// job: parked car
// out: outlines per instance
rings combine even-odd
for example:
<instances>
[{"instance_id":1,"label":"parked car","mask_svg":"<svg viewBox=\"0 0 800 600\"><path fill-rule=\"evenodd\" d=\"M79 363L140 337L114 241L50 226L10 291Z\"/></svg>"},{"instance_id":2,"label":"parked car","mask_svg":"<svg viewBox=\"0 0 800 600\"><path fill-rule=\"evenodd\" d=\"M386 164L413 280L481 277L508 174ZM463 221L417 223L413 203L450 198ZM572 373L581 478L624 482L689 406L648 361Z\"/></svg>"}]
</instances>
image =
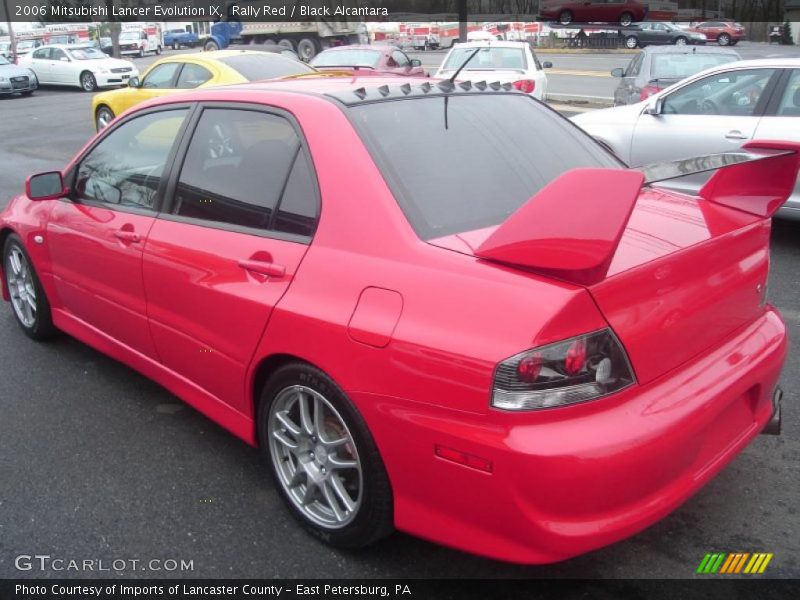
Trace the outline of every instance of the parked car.
<instances>
[{"instance_id":1,"label":"parked car","mask_svg":"<svg viewBox=\"0 0 800 600\"><path fill-rule=\"evenodd\" d=\"M114 118L135 105L150 99L191 89L238 83L289 76L315 74L316 70L297 60L269 52L237 50L224 50L190 54L175 55L158 60L147 69L141 78L132 79L128 88L97 94L92 99L91 113L97 131L108 125Z\"/></svg>"},{"instance_id":2,"label":"parked car","mask_svg":"<svg viewBox=\"0 0 800 600\"><path fill-rule=\"evenodd\" d=\"M98 41L99 49L105 54L109 56L113 56L113 43L111 37L100 37Z\"/></svg>"},{"instance_id":3,"label":"parked car","mask_svg":"<svg viewBox=\"0 0 800 600\"><path fill-rule=\"evenodd\" d=\"M634 57L625 69L617 68L611 71L612 76L622 78L614 93L614 106L637 103L685 78L711 67L740 60L738 53L731 49L723 48L672 46L652 46L646 48Z\"/></svg>"},{"instance_id":4,"label":"parked car","mask_svg":"<svg viewBox=\"0 0 800 600\"><path fill-rule=\"evenodd\" d=\"M568 25L574 22L581 23L597 22L616 23L626 26L644 19L647 13L647 6L635 0L615 0L590 2L570 0L543 0L541 4L540 17L546 20L552 20L564 25Z\"/></svg>"},{"instance_id":5,"label":"parked car","mask_svg":"<svg viewBox=\"0 0 800 600\"><path fill-rule=\"evenodd\" d=\"M138 77L138 69L132 62L108 57L104 53L90 45L48 45L37 49L30 54L20 58L18 63L32 70L36 75L40 84L71 86L79 87L88 93L104 87L116 87L127 85L130 79Z\"/></svg>"},{"instance_id":6,"label":"parked car","mask_svg":"<svg viewBox=\"0 0 800 600\"><path fill-rule=\"evenodd\" d=\"M707 39L704 34L681 28L671 23L665 22L646 22L635 24L620 30L620 34L624 39L624 45L630 49L652 45L661 45L665 44L676 45L706 45Z\"/></svg>"},{"instance_id":7,"label":"parked car","mask_svg":"<svg viewBox=\"0 0 800 600\"><path fill-rule=\"evenodd\" d=\"M394 46L375 44L373 45L353 45L341 46L327 49L313 57L309 64L318 70L366 70L375 75L388 74L411 76L424 76L424 72L419 59L410 59L405 52Z\"/></svg>"},{"instance_id":8,"label":"parked car","mask_svg":"<svg viewBox=\"0 0 800 600\"><path fill-rule=\"evenodd\" d=\"M164 32L163 41L164 46L173 48L174 50L178 50L182 46L186 46L193 48L199 44L199 38L196 33L182 29L171 29Z\"/></svg>"},{"instance_id":9,"label":"parked car","mask_svg":"<svg viewBox=\"0 0 800 600\"><path fill-rule=\"evenodd\" d=\"M734 21L708 21L699 23L689 30L704 34L709 41L715 41L721 46L735 45L741 40L746 38L746 32L744 26Z\"/></svg>"},{"instance_id":10,"label":"parked car","mask_svg":"<svg viewBox=\"0 0 800 600\"><path fill-rule=\"evenodd\" d=\"M120 33L119 40L120 53L124 56L127 55L137 56L140 58L151 52L157 55L161 54L163 48L159 30L157 27L144 26L139 28L124 30Z\"/></svg>"},{"instance_id":11,"label":"parked car","mask_svg":"<svg viewBox=\"0 0 800 600\"><path fill-rule=\"evenodd\" d=\"M763 139L800 142L800 58L788 59L762 59L723 64L695 75L650 97L646 101L626 106L595 111L573 117L573 121L610 148L624 161L632 165L642 165L667 160L679 159L698 154L708 154L735 150L752 140ZM671 187L694 194L706 182L707 174L693 176L668 183ZM800 220L800 183L777 216Z\"/></svg>"},{"instance_id":12,"label":"parked car","mask_svg":"<svg viewBox=\"0 0 800 600\"><path fill-rule=\"evenodd\" d=\"M31 95L38 88L38 81L34 72L27 68L14 64L3 56L0 56L0 95L11 94L21 94L25 96Z\"/></svg>"},{"instance_id":13,"label":"parked car","mask_svg":"<svg viewBox=\"0 0 800 600\"><path fill-rule=\"evenodd\" d=\"M530 45L525 42L493 41L478 41L454 44L434 77L447 79L451 78L462 65L469 60L456 78L460 81L511 83L516 89L530 94L540 100L546 99L547 89L547 79L544 69L552 67L552 63L548 62L541 63Z\"/></svg>"},{"instance_id":14,"label":"parked car","mask_svg":"<svg viewBox=\"0 0 800 600\"><path fill-rule=\"evenodd\" d=\"M628 537L662 518L698 491L763 430L776 432L780 424L778 378L787 353L786 326L764 296L769 267L769 212L797 177L800 145L754 144L697 199L651 189L642 171L631 170L556 112L518 91L492 86L457 87L410 78L310 77L195 91L139 106L100 133L61 171L34 175L0 214L4 295L22 332L36 340L62 330L153 379L265 454L278 492L293 515L316 537L337 547L363 547L397 529L449 546L521 564L557 561Z\"/></svg>"},{"instance_id":15,"label":"parked car","mask_svg":"<svg viewBox=\"0 0 800 600\"><path fill-rule=\"evenodd\" d=\"M34 50L45 45L41 40L31 39L25 40L18 40L16 44L16 51L17 57L19 57L30 54Z\"/></svg>"},{"instance_id":16,"label":"parked car","mask_svg":"<svg viewBox=\"0 0 800 600\"><path fill-rule=\"evenodd\" d=\"M0 56L1 56L7 59L12 59L12 49L10 41L6 42L7 41L0 41Z\"/></svg>"}]
</instances>

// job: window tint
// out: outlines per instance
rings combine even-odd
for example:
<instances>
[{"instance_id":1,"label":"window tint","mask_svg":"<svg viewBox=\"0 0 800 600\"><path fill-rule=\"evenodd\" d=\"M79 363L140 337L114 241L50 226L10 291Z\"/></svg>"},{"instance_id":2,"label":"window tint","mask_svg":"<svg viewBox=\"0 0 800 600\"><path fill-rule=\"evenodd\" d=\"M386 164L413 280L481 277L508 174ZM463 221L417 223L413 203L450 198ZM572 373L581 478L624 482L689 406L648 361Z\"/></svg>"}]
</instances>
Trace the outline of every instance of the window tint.
<instances>
[{"instance_id":1,"label":"window tint","mask_svg":"<svg viewBox=\"0 0 800 600\"><path fill-rule=\"evenodd\" d=\"M167 89L174 88L174 77L181 63L163 63L153 68L145 77L141 87L151 89Z\"/></svg>"},{"instance_id":2,"label":"window tint","mask_svg":"<svg viewBox=\"0 0 800 600\"><path fill-rule=\"evenodd\" d=\"M394 60L398 67L405 67L410 66L410 62L406 55L402 52L398 51L393 51L391 55L392 59Z\"/></svg>"},{"instance_id":3,"label":"window tint","mask_svg":"<svg viewBox=\"0 0 800 600\"><path fill-rule=\"evenodd\" d=\"M299 138L290 123L284 118L255 111L228 109L205 109L192 139L180 174L173 214L225 224L262 229L268 229L274 210L280 199L300 144Z\"/></svg>"},{"instance_id":4,"label":"window tint","mask_svg":"<svg viewBox=\"0 0 800 600\"><path fill-rule=\"evenodd\" d=\"M276 213L273 228L282 232L308 236L312 236L315 229L319 210L318 199L312 171L306 153L301 150L297 156L284 192Z\"/></svg>"},{"instance_id":5,"label":"window tint","mask_svg":"<svg viewBox=\"0 0 800 600\"><path fill-rule=\"evenodd\" d=\"M187 113L184 109L147 114L128 122L113 130L82 160L76 175L73 198L78 201L94 201L114 205L150 209L154 208L163 170L175 140Z\"/></svg>"},{"instance_id":6,"label":"window tint","mask_svg":"<svg viewBox=\"0 0 800 600\"><path fill-rule=\"evenodd\" d=\"M298 60L278 54L264 52L255 54L243 54L222 58L218 60L236 71L249 81L254 81L316 72L315 70Z\"/></svg>"},{"instance_id":7,"label":"window tint","mask_svg":"<svg viewBox=\"0 0 800 600\"><path fill-rule=\"evenodd\" d=\"M66 54L63 50L56 48L52 48L50 54L50 59L58 61L68 58Z\"/></svg>"},{"instance_id":8,"label":"window tint","mask_svg":"<svg viewBox=\"0 0 800 600\"><path fill-rule=\"evenodd\" d=\"M182 89L190 89L195 88L205 83L212 78L212 74L202 66L191 63L185 63L180 73L177 83L177 88Z\"/></svg>"},{"instance_id":9,"label":"window tint","mask_svg":"<svg viewBox=\"0 0 800 600\"><path fill-rule=\"evenodd\" d=\"M620 163L576 127L526 96L514 94L496 95L477 94L473 95L411 99L362 105L351 108L355 123L411 224L423 240L499 224L548 183L568 170L580 167L620 167Z\"/></svg>"},{"instance_id":10,"label":"window tint","mask_svg":"<svg viewBox=\"0 0 800 600\"><path fill-rule=\"evenodd\" d=\"M35 50L32 55L32 58L37 59L41 59L45 60L50 58L50 50L48 47L43 49Z\"/></svg>"},{"instance_id":11,"label":"window tint","mask_svg":"<svg viewBox=\"0 0 800 600\"><path fill-rule=\"evenodd\" d=\"M778 116L800 116L800 70L792 70L791 76L783 96L777 112Z\"/></svg>"},{"instance_id":12,"label":"window tint","mask_svg":"<svg viewBox=\"0 0 800 600\"><path fill-rule=\"evenodd\" d=\"M702 52L700 53L660 54L653 55L651 64L650 73L651 78L678 79L683 79L703 70L739 60L735 54L721 54Z\"/></svg>"},{"instance_id":13,"label":"window tint","mask_svg":"<svg viewBox=\"0 0 800 600\"><path fill-rule=\"evenodd\" d=\"M767 84L774 73L774 69L752 69L726 72L705 77L682 88L666 97L664 107L664 114L748 116L752 115Z\"/></svg>"}]
</instances>

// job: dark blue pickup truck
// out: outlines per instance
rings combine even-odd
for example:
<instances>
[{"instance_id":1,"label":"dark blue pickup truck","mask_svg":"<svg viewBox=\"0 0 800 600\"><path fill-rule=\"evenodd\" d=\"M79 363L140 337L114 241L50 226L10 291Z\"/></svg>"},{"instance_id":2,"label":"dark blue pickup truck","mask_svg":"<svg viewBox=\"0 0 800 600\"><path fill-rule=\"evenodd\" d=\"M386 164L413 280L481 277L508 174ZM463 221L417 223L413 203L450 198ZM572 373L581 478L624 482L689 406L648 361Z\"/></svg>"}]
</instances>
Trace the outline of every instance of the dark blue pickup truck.
<instances>
[{"instance_id":1,"label":"dark blue pickup truck","mask_svg":"<svg viewBox=\"0 0 800 600\"><path fill-rule=\"evenodd\" d=\"M170 47L176 50L183 46L194 47L199 43L199 39L196 33L187 31L182 29L173 29L165 32L163 38L163 43L165 47Z\"/></svg>"}]
</instances>

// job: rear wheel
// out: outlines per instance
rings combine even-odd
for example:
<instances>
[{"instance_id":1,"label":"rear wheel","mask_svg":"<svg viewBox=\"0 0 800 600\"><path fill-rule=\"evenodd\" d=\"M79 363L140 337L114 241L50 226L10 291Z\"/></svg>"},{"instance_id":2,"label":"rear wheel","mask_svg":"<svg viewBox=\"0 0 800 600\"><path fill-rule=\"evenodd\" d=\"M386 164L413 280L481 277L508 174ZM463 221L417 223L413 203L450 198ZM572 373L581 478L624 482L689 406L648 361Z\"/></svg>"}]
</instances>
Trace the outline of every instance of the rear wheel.
<instances>
[{"instance_id":1,"label":"rear wheel","mask_svg":"<svg viewBox=\"0 0 800 600\"><path fill-rule=\"evenodd\" d=\"M138 54L139 59L140 58L142 58L146 55L145 54L144 48L140 47Z\"/></svg>"},{"instance_id":2,"label":"rear wheel","mask_svg":"<svg viewBox=\"0 0 800 600\"><path fill-rule=\"evenodd\" d=\"M625 38L625 44L626 48L631 49L635 49L638 45L638 40L636 36L634 36L630 35Z\"/></svg>"},{"instance_id":3,"label":"rear wheel","mask_svg":"<svg viewBox=\"0 0 800 600\"><path fill-rule=\"evenodd\" d=\"M156 55L160 55L162 52L162 48L161 46L157 46L156 51Z\"/></svg>"},{"instance_id":4,"label":"rear wheel","mask_svg":"<svg viewBox=\"0 0 800 600\"><path fill-rule=\"evenodd\" d=\"M89 71L85 71L81 73L79 80L81 88L87 92L92 92L97 89L97 85L96 80L93 74Z\"/></svg>"},{"instance_id":5,"label":"rear wheel","mask_svg":"<svg viewBox=\"0 0 800 600\"><path fill-rule=\"evenodd\" d=\"M717 41L720 46L726 46L730 45L731 41L730 35L726 34L727 33L723 33L718 36Z\"/></svg>"},{"instance_id":6,"label":"rear wheel","mask_svg":"<svg viewBox=\"0 0 800 600\"><path fill-rule=\"evenodd\" d=\"M682 46L687 44L687 40L685 37L681 36L677 38L676 39L674 43L678 46Z\"/></svg>"},{"instance_id":7,"label":"rear wheel","mask_svg":"<svg viewBox=\"0 0 800 600\"><path fill-rule=\"evenodd\" d=\"M302 38L297 45L297 52L300 59L307 62L311 60L318 53L319 49L315 40L311 38Z\"/></svg>"},{"instance_id":8,"label":"rear wheel","mask_svg":"<svg viewBox=\"0 0 800 600\"><path fill-rule=\"evenodd\" d=\"M558 22L563 25L569 25L573 20L573 15L571 11L567 10L563 10L558 17Z\"/></svg>"},{"instance_id":9,"label":"rear wheel","mask_svg":"<svg viewBox=\"0 0 800 600\"><path fill-rule=\"evenodd\" d=\"M56 330L52 323L50 307L37 275L19 237L15 234L11 234L6 240L3 250L3 265L6 282L11 298L11 303L15 318L25 334L33 339L40 340L48 338L55 334Z\"/></svg>"},{"instance_id":10,"label":"rear wheel","mask_svg":"<svg viewBox=\"0 0 800 600\"><path fill-rule=\"evenodd\" d=\"M293 51L296 51L293 41L287 38L283 38L278 41L278 45L285 48L289 49Z\"/></svg>"},{"instance_id":11,"label":"rear wheel","mask_svg":"<svg viewBox=\"0 0 800 600\"><path fill-rule=\"evenodd\" d=\"M346 548L362 547L389 534L393 527L393 501L389 480L375 444L361 416L339 387L322 371L302 363L292 363L279 368L266 383L261 395L258 417L259 437L263 451L268 455L278 490L292 513L312 535L331 545Z\"/></svg>"},{"instance_id":12,"label":"rear wheel","mask_svg":"<svg viewBox=\"0 0 800 600\"><path fill-rule=\"evenodd\" d=\"M106 106L101 106L97 109L95 117L96 131L98 132L105 128L114 118L115 116L112 110Z\"/></svg>"},{"instance_id":13,"label":"rear wheel","mask_svg":"<svg viewBox=\"0 0 800 600\"><path fill-rule=\"evenodd\" d=\"M633 23L633 15L628 12L624 12L620 17L619 21L620 25L627 27Z\"/></svg>"}]
</instances>

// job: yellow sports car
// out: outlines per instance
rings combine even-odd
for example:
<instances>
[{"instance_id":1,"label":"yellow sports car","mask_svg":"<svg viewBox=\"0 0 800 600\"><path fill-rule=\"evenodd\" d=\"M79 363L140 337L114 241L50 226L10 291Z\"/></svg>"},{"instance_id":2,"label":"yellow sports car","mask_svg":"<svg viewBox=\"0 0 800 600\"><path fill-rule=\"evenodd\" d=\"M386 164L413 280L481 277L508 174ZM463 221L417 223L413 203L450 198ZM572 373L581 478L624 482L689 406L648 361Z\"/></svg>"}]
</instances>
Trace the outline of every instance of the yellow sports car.
<instances>
[{"instance_id":1,"label":"yellow sports car","mask_svg":"<svg viewBox=\"0 0 800 600\"><path fill-rule=\"evenodd\" d=\"M317 73L314 69L296 59L288 57L281 52L237 50L215 51L171 56L154 62L140 78L131 78L130 87L96 94L92 102L92 115L97 131L101 130L114 118L131 107L152 98L196 88L238 83L283 77Z\"/></svg>"}]
</instances>

